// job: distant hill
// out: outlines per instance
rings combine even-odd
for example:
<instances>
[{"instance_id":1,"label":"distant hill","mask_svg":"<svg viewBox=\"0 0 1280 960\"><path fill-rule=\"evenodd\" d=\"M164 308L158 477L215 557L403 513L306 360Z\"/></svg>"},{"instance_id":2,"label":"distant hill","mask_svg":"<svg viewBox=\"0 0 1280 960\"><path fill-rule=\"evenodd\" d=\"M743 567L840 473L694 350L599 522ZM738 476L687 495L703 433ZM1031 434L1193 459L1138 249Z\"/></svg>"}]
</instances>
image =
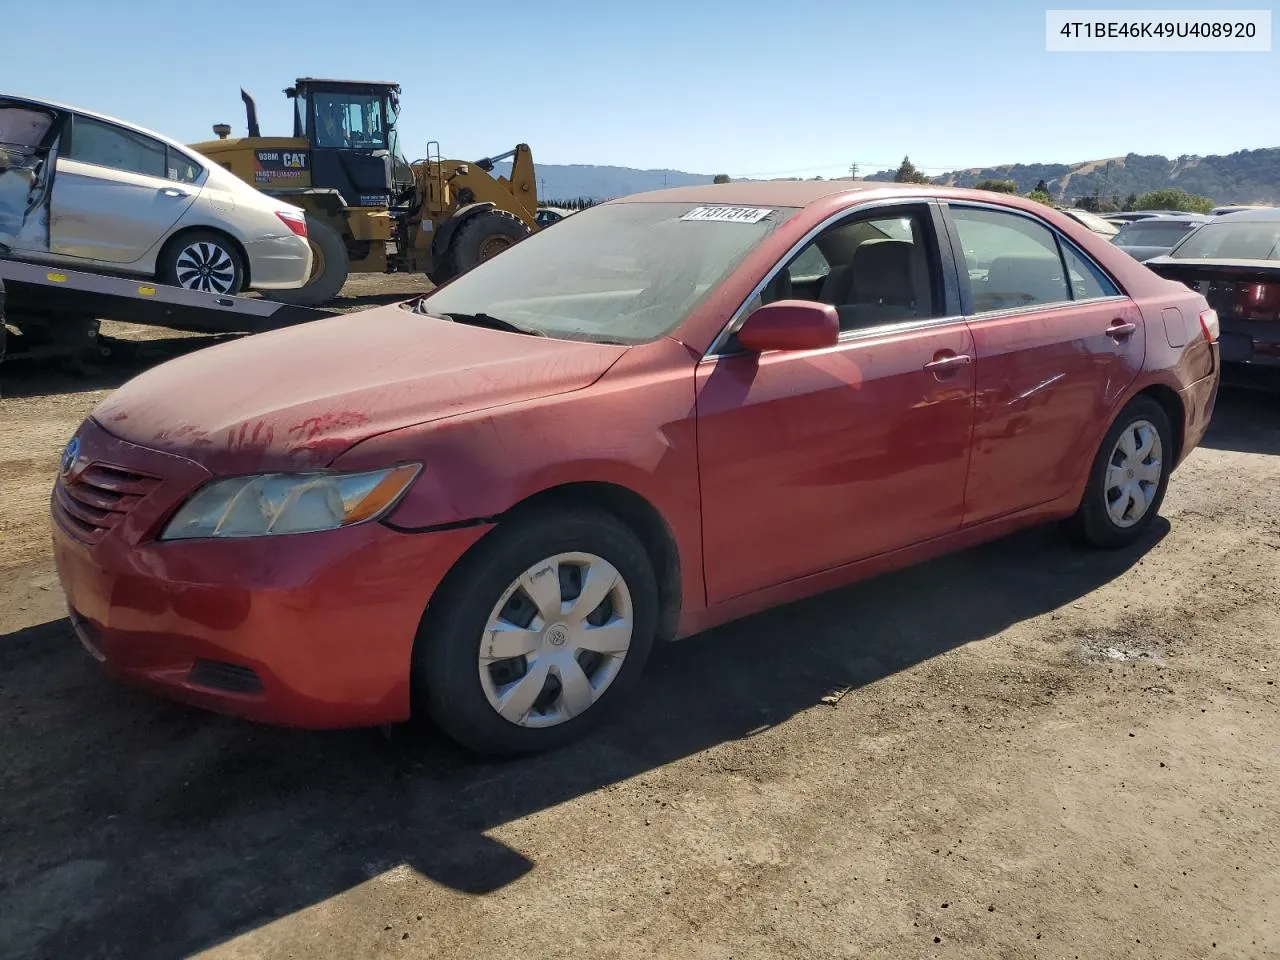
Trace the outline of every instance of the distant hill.
<instances>
[{"instance_id":1,"label":"distant hill","mask_svg":"<svg viewBox=\"0 0 1280 960\"><path fill-rule=\"evenodd\" d=\"M933 178L934 183L966 187L985 179L1010 179L1016 181L1020 193L1030 192L1042 178L1056 200L1072 202L1085 196L1121 197L1164 188L1179 188L1193 194L1208 196L1217 203L1280 203L1280 148L1265 148L1204 157L1185 155L1172 160L1163 156L1130 154L1120 157L1076 163L1018 164L958 170ZM885 170L866 176L867 180L892 181L895 171Z\"/></svg>"},{"instance_id":2,"label":"distant hill","mask_svg":"<svg viewBox=\"0 0 1280 960\"><path fill-rule=\"evenodd\" d=\"M666 169L645 170L626 167L578 164L560 165L538 163L534 160L539 181L537 188L540 199L561 200L584 198L599 200L670 187L708 184L713 181L713 176ZM509 175L510 163L499 163L495 170L505 176Z\"/></svg>"},{"instance_id":3,"label":"distant hill","mask_svg":"<svg viewBox=\"0 0 1280 960\"><path fill-rule=\"evenodd\" d=\"M1030 192L1042 178L1056 199L1071 202L1082 196L1123 197L1172 186L1194 194L1209 196L1217 203L1280 203L1280 148L1266 148L1205 157L1185 155L1172 160L1162 156L1131 154L1120 157L1076 163L1013 164L953 171L933 179L935 183L969 187L987 178L1015 180L1021 193ZM663 188L711 183L714 176L669 169L639 169L618 166L537 164L539 197L549 201L582 198L600 200ZM893 169L866 175L867 180L892 181ZM509 175L509 163L497 164L497 172Z\"/></svg>"}]
</instances>

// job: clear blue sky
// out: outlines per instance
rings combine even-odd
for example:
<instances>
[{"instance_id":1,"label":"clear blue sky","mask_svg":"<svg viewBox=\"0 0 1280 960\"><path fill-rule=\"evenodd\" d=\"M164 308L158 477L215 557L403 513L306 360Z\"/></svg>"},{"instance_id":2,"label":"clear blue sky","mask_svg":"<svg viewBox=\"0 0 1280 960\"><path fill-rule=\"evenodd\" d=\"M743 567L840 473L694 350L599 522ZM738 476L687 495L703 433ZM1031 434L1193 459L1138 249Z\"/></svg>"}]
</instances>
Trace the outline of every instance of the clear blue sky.
<instances>
[{"instance_id":1,"label":"clear blue sky","mask_svg":"<svg viewBox=\"0 0 1280 960\"><path fill-rule=\"evenodd\" d=\"M1280 144L1279 54L1051 54L1044 51L1044 9L1073 6L1056 0L913 0L862 5L845 0L554 0L487 3L221 0L212 6L156 0L48 0L42 3L6 3L0 88L101 110L188 142L209 138L211 124L222 120L244 133L240 85L255 95L264 133L290 132L288 105L280 91L299 75L396 80L403 85L401 134L412 160L430 138L441 142L444 155L472 160L529 141L537 162L613 164L749 176L839 174L856 160L864 174L896 163L905 154L928 172L1007 162L1070 162L1137 152L1169 155L1218 153ZM1082 7L1124 9L1096 1Z\"/></svg>"}]
</instances>

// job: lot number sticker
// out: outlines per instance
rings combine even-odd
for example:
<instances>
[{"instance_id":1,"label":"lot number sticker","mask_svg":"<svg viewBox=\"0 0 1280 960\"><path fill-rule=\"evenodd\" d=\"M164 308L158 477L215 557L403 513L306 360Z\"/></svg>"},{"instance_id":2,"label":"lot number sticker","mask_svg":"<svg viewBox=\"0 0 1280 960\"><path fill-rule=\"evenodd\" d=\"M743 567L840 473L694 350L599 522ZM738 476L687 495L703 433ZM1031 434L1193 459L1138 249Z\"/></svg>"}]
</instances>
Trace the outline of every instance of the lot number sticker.
<instances>
[{"instance_id":1,"label":"lot number sticker","mask_svg":"<svg viewBox=\"0 0 1280 960\"><path fill-rule=\"evenodd\" d=\"M708 221L735 222L752 224L758 222L772 212L771 208L755 208L724 206L706 206L695 208L682 216L680 220L693 221Z\"/></svg>"}]
</instances>

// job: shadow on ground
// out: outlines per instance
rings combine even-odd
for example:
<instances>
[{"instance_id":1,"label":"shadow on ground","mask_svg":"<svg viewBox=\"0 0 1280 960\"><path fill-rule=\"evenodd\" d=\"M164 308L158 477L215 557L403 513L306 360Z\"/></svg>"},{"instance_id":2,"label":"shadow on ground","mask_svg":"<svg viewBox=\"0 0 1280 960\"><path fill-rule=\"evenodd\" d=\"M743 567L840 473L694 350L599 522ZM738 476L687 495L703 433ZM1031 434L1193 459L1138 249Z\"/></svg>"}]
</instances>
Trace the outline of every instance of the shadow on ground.
<instances>
[{"instance_id":1,"label":"shadow on ground","mask_svg":"<svg viewBox=\"0 0 1280 960\"><path fill-rule=\"evenodd\" d=\"M619 718L582 744L539 758L503 764L474 761L431 731L298 733L218 719L121 688L100 675L61 620L0 637L0 747L4 761L4 856L0 867L0 955L130 958L185 956L340 893L401 863L452 889L482 895L499 889L539 866L486 835L487 830L725 742L744 738L816 705L835 687L864 685L1073 601L1123 573L1168 531L1162 520L1145 543L1124 552L1098 553L1071 546L1049 527L751 618L657 651L644 677L644 711Z\"/></svg>"},{"instance_id":2,"label":"shadow on ground","mask_svg":"<svg viewBox=\"0 0 1280 960\"><path fill-rule=\"evenodd\" d=\"M1274 455L1280 454L1280 391L1249 390L1225 386L1219 394L1214 415L1202 445L1213 449Z\"/></svg>"}]
</instances>

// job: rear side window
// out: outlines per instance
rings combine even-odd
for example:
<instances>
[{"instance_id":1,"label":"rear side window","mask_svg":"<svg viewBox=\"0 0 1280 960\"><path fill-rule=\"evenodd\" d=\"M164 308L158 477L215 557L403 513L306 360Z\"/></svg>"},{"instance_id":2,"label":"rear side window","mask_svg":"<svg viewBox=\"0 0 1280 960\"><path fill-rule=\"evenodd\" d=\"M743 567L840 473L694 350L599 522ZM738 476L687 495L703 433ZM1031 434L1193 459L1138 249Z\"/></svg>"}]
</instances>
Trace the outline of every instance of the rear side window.
<instances>
[{"instance_id":1,"label":"rear side window","mask_svg":"<svg viewBox=\"0 0 1280 960\"><path fill-rule=\"evenodd\" d=\"M1096 265L1079 254L1067 244L1063 244L1063 253L1067 268L1073 299L1082 300L1121 295L1119 289Z\"/></svg>"},{"instance_id":2,"label":"rear side window","mask_svg":"<svg viewBox=\"0 0 1280 960\"><path fill-rule=\"evenodd\" d=\"M190 158L169 146L166 174L168 179L186 183L195 183L203 171L203 167Z\"/></svg>"},{"instance_id":3,"label":"rear side window","mask_svg":"<svg viewBox=\"0 0 1280 960\"><path fill-rule=\"evenodd\" d=\"M164 144L129 130L76 114L73 124L71 143L67 156L73 160L117 170L162 178L167 178L167 149Z\"/></svg>"},{"instance_id":4,"label":"rear side window","mask_svg":"<svg viewBox=\"0 0 1280 960\"><path fill-rule=\"evenodd\" d=\"M1055 236L1049 228L1026 216L980 208L951 206L950 212L960 243L963 263L968 273L974 312L979 313L1068 301L1072 299Z\"/></svg>"}]
</instances>

